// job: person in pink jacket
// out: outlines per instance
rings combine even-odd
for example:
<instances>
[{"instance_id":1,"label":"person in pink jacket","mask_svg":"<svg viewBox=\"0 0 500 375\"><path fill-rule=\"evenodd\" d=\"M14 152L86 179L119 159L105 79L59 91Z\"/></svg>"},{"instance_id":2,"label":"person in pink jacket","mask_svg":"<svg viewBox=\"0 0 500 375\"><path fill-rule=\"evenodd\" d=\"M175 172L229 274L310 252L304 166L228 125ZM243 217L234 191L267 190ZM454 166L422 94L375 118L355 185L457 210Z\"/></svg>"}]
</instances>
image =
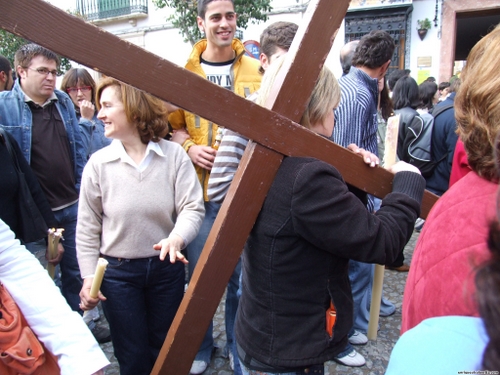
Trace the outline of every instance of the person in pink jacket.
<instances>
[{"instance_id":1,"label":"person in pink jacket","mask_svg":"<svg viewBox=\"0 0 500 375\"><path fill-rule=\"evenodd\" d=\"M477 266L489 258L486 240L490 223L495 216L498 181L494 152L496 135L500 129L500 76L494 67L500 53L500 24L472 49L462 74L462 85L455 98L455 112L459 136L463 143L468 157L468 162L472 171L455 183L438 201L430 212L415 249L403 299L402 323L401 334L410 329L425 319L432 317L456 315L461 316L478 316L478 309L474 299L474 278Z\"/></svg>"}]
</instances>

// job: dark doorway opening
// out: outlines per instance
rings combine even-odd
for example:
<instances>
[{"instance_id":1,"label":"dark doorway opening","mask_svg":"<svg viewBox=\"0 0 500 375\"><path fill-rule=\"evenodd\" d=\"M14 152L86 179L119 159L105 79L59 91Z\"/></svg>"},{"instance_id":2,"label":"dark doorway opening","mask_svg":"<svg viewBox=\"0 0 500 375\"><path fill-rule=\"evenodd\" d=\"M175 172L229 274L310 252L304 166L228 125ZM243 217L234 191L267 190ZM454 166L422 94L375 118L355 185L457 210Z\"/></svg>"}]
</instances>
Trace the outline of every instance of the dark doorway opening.
<instances>
[{"instance_id":1,"label":"dark doorway opening","mask_svg":"<svg viewBox=\"0 0 500 375\"><path fill-rule=\"evenodd\" d=\"M492 9L490 10L457 13L456 18L457 25L456 32L455 61L461 61L466 60L469 53L473 47L481 38L489 33L494 27L500 23L500 9Z\"/></svg>"}]
</instances>

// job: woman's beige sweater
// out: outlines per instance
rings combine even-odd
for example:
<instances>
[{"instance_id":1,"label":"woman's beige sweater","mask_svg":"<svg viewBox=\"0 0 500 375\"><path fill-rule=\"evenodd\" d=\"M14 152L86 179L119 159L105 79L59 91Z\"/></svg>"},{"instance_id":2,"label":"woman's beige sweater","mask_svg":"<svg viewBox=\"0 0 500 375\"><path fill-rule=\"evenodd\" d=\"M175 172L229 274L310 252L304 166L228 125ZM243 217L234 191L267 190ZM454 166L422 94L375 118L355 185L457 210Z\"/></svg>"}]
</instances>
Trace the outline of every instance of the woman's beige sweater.
<instances>
[{"instance_id":1,"label":"woman's beige sweater","mask_svg":"<svg viewBox=\"0 0 500 375\"><path fill-rule=\"evenodd\" d=\"M204 216L204 208L202 190L192 163L182 147L175 143L162 140L158 143L165 156L154 153L151 161L144 171L140 172L130 164L122 161L112 145L104 148L93 154L83 170L76 235L77 255L82 277L93 274L100 254L121 258L131 259L158 256L159 252L153 249L153 245L173 233L178 234L186 241L186 245L194 239L198 232Z\"/></svg>"}]
</instances>

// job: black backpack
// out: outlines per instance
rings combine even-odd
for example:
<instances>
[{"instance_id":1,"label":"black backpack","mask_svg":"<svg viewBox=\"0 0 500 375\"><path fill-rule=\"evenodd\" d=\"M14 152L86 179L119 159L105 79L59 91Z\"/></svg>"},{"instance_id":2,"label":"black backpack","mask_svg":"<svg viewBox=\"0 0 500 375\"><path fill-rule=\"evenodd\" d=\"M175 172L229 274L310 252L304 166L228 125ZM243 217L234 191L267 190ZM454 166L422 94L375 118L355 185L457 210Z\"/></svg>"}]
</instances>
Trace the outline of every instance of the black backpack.
<instances>
[{"instance_id":1,"label":"black backpack","mask_svg":"<svg viewBox=\"0 0 500 375\"><path fill-rule=\"evenodd\" d=\"M432 137L434 121L437 116L447 110L453 107L453 103L441 106L431 113L432 117L426 116L423 117L416 115L409 125L406 135L405 143L408 145L405 152L404 160L418 168L424 177L430 177L432 174L436 166L442 161L448 157L448 152L438 160L433 160L431 147L432 143Z\"/></svg>"}]
</instances>

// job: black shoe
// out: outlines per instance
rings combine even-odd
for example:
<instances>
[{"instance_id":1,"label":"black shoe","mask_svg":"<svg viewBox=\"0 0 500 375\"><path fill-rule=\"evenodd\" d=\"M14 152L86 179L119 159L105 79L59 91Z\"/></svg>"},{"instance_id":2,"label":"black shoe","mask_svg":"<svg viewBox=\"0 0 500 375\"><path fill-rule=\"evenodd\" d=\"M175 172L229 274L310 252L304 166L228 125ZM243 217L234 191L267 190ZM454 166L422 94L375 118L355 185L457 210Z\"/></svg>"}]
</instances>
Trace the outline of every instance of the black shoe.
<instances>
[{"instance_id":1,"label":"black shoe","mask_svg":"<svg viewBox=\"0 0 500 375\"><path fill-rule=\"evenodd\" d=\"M109 330L106 326L95 325L95 326L91 331L93 335L97 342L101 344L106 343L111 341L111 335Z\"/></svg>"}]
</instances>

